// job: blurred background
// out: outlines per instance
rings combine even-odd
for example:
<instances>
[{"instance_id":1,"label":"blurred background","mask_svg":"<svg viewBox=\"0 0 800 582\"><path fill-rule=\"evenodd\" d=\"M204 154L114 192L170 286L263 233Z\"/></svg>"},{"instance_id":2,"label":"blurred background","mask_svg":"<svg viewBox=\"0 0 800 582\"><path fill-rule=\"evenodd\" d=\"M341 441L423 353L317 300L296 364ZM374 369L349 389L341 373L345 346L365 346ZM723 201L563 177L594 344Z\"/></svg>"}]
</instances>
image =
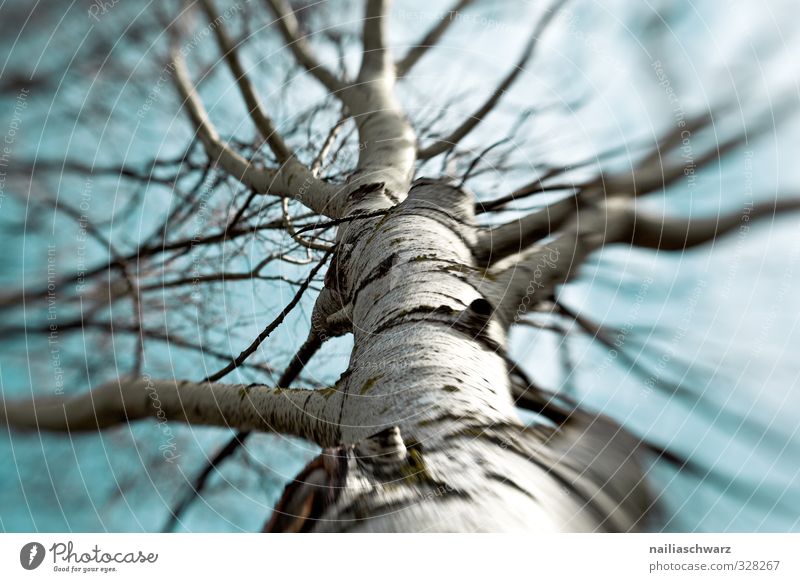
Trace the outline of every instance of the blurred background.
<instances>
[{"instance_id":1,"label":"blurred background","mask_svg":"<svg viewBox=\"0 0 800 582\"><path fill-rule=\"evenodd\" d=\"M182 3L124 0L27 3L17 0L0 5L0 99L0 243L0 386L3 398L77 392L135 369L155 377L202 378L236 354L287 304L310 267L282 262L268 265L258 279L212 282L197 289L164 289L164 269L142 274L152 287L140 305L118 297L110 273L85 281L94 268L158 242L163 221L192 190L203 195L179 225L187 239L215 231L248 193L214 172L188 172L202 155L191 144L192 132L170 83L164 81L168 23L185 7ZM663 502L668 531L800 531L800 329L800 216L789 215L744 226L719 241L680 255L611 248L595 254L558 300L589 320L614 330L610 346L572 324L551 333L521 325L512 336L512 353L539 384L562 391L676 455L691 460L691 468L658 461L650 474ZM703 216L733 211L800 192L798 93L796 2L572 0L554 22L521 79L490 118L464 141L482 161L467 186L483 199L495 198L528 181L542 164L576 166L568 178L627 167L659 146L661 137L698 112L709 112L713 121L672 153L687 167L684 177L645 202L659 212ZM169 435L149 420L90 435L23 434L0 430L0 531L158 531L198 470L231 437L231 431L171 425ZM544 6L542 1L476 2L397 90L422 136L436 136L474 110L514 62ZM254 0L217 0L228 28L243 44L246 63L274 119L301 153L320 143L339 113L323 92L293 65L264 6ZM182 519L182 531L252 531L260 528L285 485L318 451L303 440L256 434L213 478ZM225 134L251 148L254 131L208 30L199 22L191 39L190 63L209 112ZM360 2L307 2L305 26L326 62L345 68L356 65ZM283 234L263 231L222 248L197 246L169 261L195 276L252 268L268 252L288 246ZM239 369L225 381L268 381L304 340L315 295L314 284L297 309L261 348L251 367ZM452 6L450 1L396 0L389 32L399 55ZM346 367L350 339L330 341L303 374L306 385L332 383ZM357 143L344 132L340 156L324 169L329 180L345 175L357 156ZM140 357L131 326L137 315L151 332ZM421 166L418 175L455 174L458 169L436 161ZM164 446L175 447L175 462L164 460ZM701 164L708 150L723 154ZM503 147L484 150L505 136ZM262 218L276 211L264 203ZM155 158L181 164L153 164Z\"/></svg>"}]
</instances>

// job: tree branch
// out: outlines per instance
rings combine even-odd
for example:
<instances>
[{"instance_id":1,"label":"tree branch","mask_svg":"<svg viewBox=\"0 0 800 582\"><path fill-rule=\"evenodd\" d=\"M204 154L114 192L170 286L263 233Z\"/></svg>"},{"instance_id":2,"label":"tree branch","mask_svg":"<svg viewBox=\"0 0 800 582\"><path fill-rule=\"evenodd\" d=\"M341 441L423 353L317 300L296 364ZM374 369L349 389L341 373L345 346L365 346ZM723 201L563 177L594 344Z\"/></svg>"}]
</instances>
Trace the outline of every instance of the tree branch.
<instances>
[{"instance_id":1,"label":"tree branch","mask_svg":"<svg viewBox=\"0 0 800 582\"><path fill-rule=\"evenodd\" d=\"M397 62L395 66L396 77L400 78L408 74L414 66L426 53L431 48L436 45L446 32L454 21L457 14L474 3L474 0L458 0L439 22L426 33L408 52L403 59Z\"/></svg>"},{"instance_id":2,"label":"tree branch","mask_svg":"<svg viewBox=\"0 0 800 582\"><path fill-rule=\"evenodd\" d=\"M602 172L594 179L572 186L585 192L629 192L637 196L663 191L686 178L695 176L698 171L719 160L739 147L775 129L775 120L785 118L796 105L796 98L786 93L769 108L752 117L747 126L725 137L721 137L715 124L719 124L719 118L723 113L738 110L740 106L732 102L716 107L714 115L707 111L693 114L686 119L684 125L678 125L661 137L655 147L628 170L611 173ZM706 131L713 140L713 145L704 149L694 147L694 140Z\"/></svg>"},{"instance_id":3,"label":"tree branch","mask_svg":"<svg viewBox=\"0 0 800 582\"><path fill-rule=\"evenodd\" d=\"M179 239L174 241L161 241L151 244L141 244L133 251L125 255L118 260L113 258L96 267L92 267L81 273L61 278L54 282L57 288L66 289L75 284L81 278L85 281L96 279L101 275L107 275L111 269L122 269L125 263L139 261L145 258L168 252L184 252L192 248L199 248L228 242L266 230L285 230L288 225L281 219L250 227L243 226L236 229L233 222L220 231L197 238L195 237ZM40 288L0 296L0 310L14 307L23 302L33 302L46 296L48 287L44 286ZM348 217L327 222L320 227L326 227L333 224L354 220L359 217ZM314 215L309 214L301 218L310 218ZM282 260L288 260L284 253ZM166 227L162 226L160 230L165 231ZM306 232L302 228L299 233ZM314 225L311 229L318 228Z\"/></svg>"},{"instance_id":4,"label":"tree branch","mask_svg":"<svg viewBox=\"0 0 800 582\"><path fill-rule=\"evenodd\" d=\"M229 37L223 23L219 22L213 29L216 36L219 48L234 78L247 107L249 113L254 124L273 152L281 163L287 161L293 154L277 131L272 121L265 113L259 97L244 69L239 58L238 50ZM213 4L213 0L201 0L201 4L209 20L213 23L217 23L220 18Z\"/></svg>"},{"instance_id":5,"label":"tree branch","mask_svg":"<svg viewBox=\"0 0 800 582\"><path fill-rule=\"evenodd\" d=\"M235 369L254 353L267 337L283 322L285 318L297 305L313 279L322 267L327 261L334 249L329 249L324 256L319 262L311 271L306 279L300 286L292 299L273 321L258 335L256 339L225 367L208 377L205 381L215 381L220 379Z\"/></svg>"},{"instance_id":6,"label":"tree branch","mask_svg":"<svg viewBox=\"0 0 800 582\"><path fill-rule=\"evenodd\" d=\"M303 37L299 36L299 25L286 0L266 0L278 19L278 24L286 42L300 63L313 74L346 106L347 112L356 122L359 133L359 157L356 170L350 177L347 187L350 192L360 192L357 204L348 206L344 201L336 207L339 212L352 212L358 210L373 210L393 205L406 195L413 172L416 139L408 121L393 95L394 75L390 52L385 43L385 17L388 10L388 0L368 0L364 22L364 57L359 75L360 83L347 86L318 63ZM373 186L365 190L359 189Z\"/></svg>"},{"instance_id":7,"label":"tree branch","mask_svg":"<svg viewBox=\"0 0 800 582\"><path fill-rule=\"evenodd\" d=\"M371 211L392 206L406 197L414 170L416 138L404 111L394 96L395 77L391 54L385 43L386 14L388 10L388 0L368 0L364 19L363 36L363 59L359 74L359 83L350 86L341 93L341 100L356 123L359 140L359 156L355 171L350 177L348 185L352 196L346 212Z\"/></svg>"},{"instance_id":8,"label":"tree branch","mask_svg":"<svg viewBox=\"0 0 800 582\"><path fill-rule=\"evenodd\" d=\"M190 118L209 158L245 185L263 194L270 194L282 197L293 197L309 208L323 215L335 218L337 214L337 202L338 186L327 184L314 177L309 170L292 156L277 170L260 169L240 155L221 139L217 130L210 120L207 112L189 76L185 61L179 52L174 52L172 65L175 71L174 80L179 93L185 104Z\"/></svg>"},{"instance_id":9,"label":"tree branch","mask_svg":"<svg viewBox=\"0 0 800 582\"><path fill-rule=\"evenodd\" d=\"M362 61L358 77L361 81L377 77L386 77L392 67L385 41L386 16L389 9L390 0L367 0L362 32L363 52Z\"/></svg>"},{"instance_id":10,"label":"tree branch","mask_svg":"<svg viewBox=\"0 0 800 582\"><path fill-rule=\"evenodd\" d=\"M563 224L566 219L578 210L578 200L574 195L545 206L540 210L529 214L521 218L492 228L481 230L478 235L478 239L475 251L476 260L483 265L489 265L499 261L512 254L520 252L532 244L544 238Z\"/></svg>"},{"instance_id":11,"label":"tree branch","mask_svg":"<svg viewBox=\"0 0 800 582\"><path fill-rule=\"evenodd\" d=\"M492 111L503 96L509 89L525 69L526 65L532 57L539 40L553 19L568 0L559 0L555 5L549 9L536 25L533 33L527 43L520 58L512 69L502 80L490 97L469 117L446 137L424 148L418 149L417 158L421 160L427 160L452 149L464 138Z\"/></svg>"},{"instance_id":12,"label":"tree branch","mask_svg":"<svg viewBox=\"0 0 800 582\"><path fill-rule=\"evenodd\" d=\"M297 233L290 215L289 203L287 199L282 199L282 209L284 220L286 223L286 228L288 233L297 243L305 248L322 251L332 251L333 245L326 243L321 243L305 238Z\"/></svg>"},{"instance_id":13,"label":"tree branch","mask_svg":"<svg viewBox=\"0 0 800 582\"><path fill-rule=\"evenodd\" d=\"M326 68L320 64L310 47L305 36L301 35L298 21L289 3L285 0L265 0L267 5L276 17L276 22L287 46L292 52L299 63L323 85L332 93L338 93L344 86L341 80Z\"/></svg>"},{"instance_id":14,"label":"tree branch","mask_svg":"<svg viewBox=\"0 0 800 582\"><path fill-rule=\"evenodd\" d=\"M252 432L245 430L240 430L211 458L197 475L189 491L185 494L173 508L169 518L162 531L167 532L173 531L181 516L189 505L204 489L211 475L220 465L226 459L232 456L245 442ZM307 340L298 350L278 380L279 386L289 386L299 376L306 364L316 353L322 345L322 338L312 330Z\"/></svg>"},{"instance_id":15,"label":"tree branch","mask_svg":"<svg viewBox=\"0 0 800 582\"><path fill-rule=\"evenodd\" d=\"M190 78L184 58L178 52L174 52L172 63L175 73L173 77L177 89L187 108L188 114L196 131L210 158L239 180L262 193L268 191L272 176L270 172L258 168L242 157L221 139L215 127L211 122L193 83Z\"/></svg>"},{"instance_id":16,"label":"tree branch","mask_svg":"<svg viewBox=\"0 0 800 582\"><path fill-rule=\"evenodd\" d=\"M800 199L784 198L773 202L763 203L745 207L741 212L706 218L695 218L661 217L635 212L635 225L633 234L630 240L614 241L609 242L625 242L638 247L668 251L680 251L693 248L716 239L750 222L765 218L775 217L781 214L800 209Z\"/></svg>"},{"instance_id":17,"label":"tree branch","mask_svg":"<svg viewBox=\"0 0 800 582\"><path fill-rule=\"evenodd\" d=\"M0 422L14 428L55 431L94 431L145 418L156 418L162 422L175 421L196 425L205 425L283 433L304 438L324 446L332 445L338 430L337 426L339 410L337 393L313 390L272 388L261 385L231 385L169 380L154 380L146 378L131 380L119 379L88 392L67 398L34 398L29 401L4 402Z\"/></svg>"},{"instance_id":18,"label":"tree branch","mask_svg":"<svg viewBox=\"0 0 800 582\"><path fill-rule=\"evenodd\" d=\"M659 217L637 211L633 197L620 195L578 209L553 236L552 240L542 245L536 245L525 251L510 266L502 264L482 282L484 296L496 307L495 313L505 325L513 324L538 303L551 300L556 287L571 279L590 253L604 246L614 243L667 251L681 251L694 248L730 232L744 223L800 209L800 198L789 198L747 207L743 212L712 218L691 218ZM531 219L531 233L539 226ZM531 238L527 232L523 238Z\"/></svg>"}]
</instances>

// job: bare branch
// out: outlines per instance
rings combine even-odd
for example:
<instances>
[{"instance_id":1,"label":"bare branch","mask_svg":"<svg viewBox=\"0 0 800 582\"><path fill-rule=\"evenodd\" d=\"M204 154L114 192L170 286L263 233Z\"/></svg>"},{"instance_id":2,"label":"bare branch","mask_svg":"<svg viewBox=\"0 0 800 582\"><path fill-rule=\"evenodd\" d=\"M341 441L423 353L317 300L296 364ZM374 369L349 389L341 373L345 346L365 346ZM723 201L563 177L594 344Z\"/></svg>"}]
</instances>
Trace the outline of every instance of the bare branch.
<instances>
[{"instance_id":1,"label":"bare branch","mask_svg":"<svg viewBox=\"0 0 800 582\"><path fill-rule=\"evenodd\" d=\"M426 53L431 48L436 45L456 19L457 14L474 3L474 0L458 0L438 23L427 32L408 52L403 59L396 63L395 67L397 79L407 75L414 66Z\"/></svg>"},{"instance_id":2,"label":"bare branch","mask_svg":"<svg viewBox=\"0 0 800 582\"><path fill-rule=\"evenodd\" d=\"M454 148L465 137L492 111L503 96L510 88L525 69L526 65L532 57L539 40L553 19L568 0L559 0L555 6L551 7L539 21L526 45L520 58L510 72L506 75L486 102L482 105L457 128L446 137L424 148L419 149L417 155L418 159L423 160L429 159Z\"/></svg>"},{"instance_id":3,"label":"bare branch","mask_svg":"<svg viewBox=\"0 0 800 582\"><path fill-rule=\"evenodd\" d=\"M313 176L317 177L335 141L345 124L346 118L344 115L329 131L310 166L310 170Z\"/></svg>"},{"instance_id":4,"label":"bare branch","mask_svg":"<svg viewBox=\"0 0 800 582\"><path fill-rule=\"evenodd\" d=\"M316 242L305 238L296 232L290 215L289 204L288 200L284 198L282 201L282 208L283 216L287 226L287 231L292 238L300 245L311 250L328 251L333 250L333 245L325 243Z\"/></svg>"},{"instance_id":5,"label":"bare branch","mask_svg":"<svg viewBox=\"0 0 800 582\"><path fill-rule=\"evenodd\" d=\"M416 148L416 137L404 112L394 95L395 78L391 55L385 41L386 14L388 10L388 0L367 0L363 31L363 57L358 83L342 91L341 100L356 123L359 139L359 155L356 171L349 177L350 203L347 213L363 210L369 211L392 206L406 197L413 174Z\"/></svg>"},{"instance_id":6,"label":"bare branch","mask_svg":"<svg viewBox=\"0 0 800 582\"><path fill-rule=\"evenodd\" d=\"M60 205L54 202L53 206L60 209L78 224L83 226L90 235L108 249L114 261L120 263L120 270L132 303L132 312L135 324L138 330L137 339L137 347L134 358L133 373L137 375L141 373L144 356L144 338L142 322L142 313L140 289L135 280L128 262L120 254L113 243L95 227L92 222L82 217L81 213L66 204L62 201Z\"/></svg>"},{"instance_id":7,"label":"bare branch","mask_svg":"<svg viewBox=\"0 0 800 582\"><path fill-rule=\"evenodd\" d=\"M394 71L389 52L385 45L385 16L388 4L385 0L369 0L364 26L364 58L359 76L363 83L347 87L318 63L304 38L300 36L297 19L285 0L266 0L278 19L278 24L286 42L302 65L313 74L346 106L348 114L355 119L359 132L360 147L357 171L349 178L348 187L352 192L369 185L382 185L359 199L359 204L371 210L394 204L405 196L413 173L414 155L416 148L415 137L406 117L393 95ZM344 211L345 204L342 200L336 210ZM349 207L350 212L361 208Z\"/></svg>"},{"instance_id":8,"label":"bare branch","mask_svg":"<svg viewBox=\"0 0 800 582\"><path fill-rule=\"evenodd\" d=\"M173 65L175 72L174 79L178 90L187 107L189 115L209 158L242 183L258 192L283 197L294 197L309 208L327 216L335 217L338 211L336 198L339 187L321 182L312 175L309 169L292 157L276 171L257 167L240 155L221 139L218 132L212 123L190 78L184 59L178 52L173 52Z\"/></svg>"},{"instance_id":9,"label":"bare branch","mask_svg":"<svg viewBox=\"0 0 800 582\"><path fill-rule=\"evenodd\" d=\"M98 430L145 418L156 418L162 421L176 421L196 425L205 425L284 433L308 439L323 446L333 443L337 432L338 412L336 393L313 390L272 388L261 385L231 385L169 380L154 380L146 378L133 380L119 379L85 393L66 398L34 398L29 401L4 402L0 422L14 428L70 432Z\"/></svg>"},{"instance_id":10,"label":"bare branch","mask_svg":"<svg viewBox=\"0 0 800 582\"><path fill-rule=\"evenodd\" d=\"M496 315L505 324L515 323L535 305L552 299L556 287L572 278L590 253L606 245L618 243L640 247L670 251L680 251L696 247L732 231L743 223L800 209L800 199L793 198L747 207L744 212L713 218L698 219L692 218L657 217L636 211L635 201L632 197L621 195L579 208L545 244L534 246L520 254L512 265L502 265L483 282L484 294L496 307ZM536 221L531 220L533 230Z\"/></svg>"},{"instance_id":11,"label":"bare branch","mask_svg":"<svg viewBox=\"0 0 800 582\"><path fill-rule=\"evenodd\" d=\"M97 329L107 333L120 334L141 334L147 339L164 343L174 347L194 351L200 353L202 357L210 357L223 360L230 360L230 354L205 344L201 341L195 342L183 337L170 329L156 329L144 328L140 330L138 326L131 326L115 321L82 321L80 330ZM272 377L275 372L274 368L265 363L251 362L244 362L240 367L247 367ZM309 378L304 380L307 386L320 387L313 379Z\"/></svg>"},{"instance_id":12,"label":"bare branch","mask_svg":"<svg viewBox=\"0 0 800 582\"><path fill-rule=\"evenodd\" d=\"M221 139L215 127L211 122L187 70L185 61L179 52L175 52L173 56L172 65L175 71L174 79L179 93L186 104L188 113L200 139L204 146L209 157L221 166L229 173L247 185L261 192L267 192L269 188L269 182L272 177L269 172L259 169L242 157Z\"/></svg>"},{"instance_id":13,"label":"bare branch","mask_svg":"<svg viewBox=\"0 0 800 582\"><path fill-rule=\"evenodd\" d=\"M168 242L162 241L157 243L140 245L135 251L117 259L112 259L96 267L91 268L82 273L62 278L56 281L56 286L65 289L70 289L81 277L85 282L108 273L111 269L122 269L125 263L130 262L140 261L144 258L169 252L180 254L185 252L192 248L198 248L228 242L266 230L285 230L287 224L281 219L252 227L234 228L234 223L229 224L227 228L199 238L184 238ZM46 296L48 289L44 286L40 288L0 296L0 310L15 307L24 301L31 302ZM287 262L296 262L291 260L284 254L280 259ZM330 221L335 224L339 224L340 220ZM311 218L310 213L302 218ZM345 222L355 218L345 218ZM304 229L297 231L303 233Z\"/></svg>"},{"instance_id":14,"label":"bare branch","mask_svg":"<svg viewBox=\"0 0 800 582\"><path fill-rule=\"evenodd\" d=\"M627 142L615 147L609 148L601 153L592 155L578 161L571 162L567 165L559 165L543 164L537 178L517 188L509 194L490 200L476 202L476 215L496 211L513 202L519 201L538 194L561 191L569 191L576 192L595 183L577 182L566 179L564 175L571 171L592 166L601 166L604 162L622 155L626 156L630 155L631 145ZM690 119L687 123L687 127L693 127L699 122L695 119ZM663 147L671 147L668 140L671 136L666 136ZM551 180L561 177L561 181L555 182Z\"/></svg>"},{"instance_id":15,"label":"bare branch","mask_svg":"<svg viewBox=\"0 0 800 582\"><path fill-rule=\"evenodd\" d=\"M770 202L747 206L743 211L710 218L696 218L660 217L636 212L634 231L630 239L610 242L625 242L638 247L668 251L680 251L692 248L714 240L750 222L765 218L773 218L785 213L800 209L800 199L785 198Z\"/></svg>"},{"instance_id":16,"label":"bare branch","mask_svg":"<svg viewBox=\"0 0 800 582\"><path fill-rule=\"evenodd\" d=\"M229 67L247 107L249 113L254 123L261 134L267 141L270 148L276 156L279 162L284 162L293 155L281 136L277 131L272 121L265 113L259 97L244 69L239 58L238 49L230 39L222 22L213 28L217 39L219 47ZM220 18L213 4L213 0L202 0L201 4L209 20L213 23L217 23Z\"/></svg>"},{"instance_id":17,"label":"bare branch","mask_svg":"<svg viewBox=\"0 0 800 582\"><path fill-rule=\"evenodd\" d=\"M574 195L545 206L540 210L513 221L488 229L479 232L475 253L476 259L479 264L488 265L499 261L512 254L520 252L532 244L546 237L554 230L561 226L567 218L578 210L578 200Z\"/></svg>"},{"instance_id":18,"label":"bare branch","mask_svg":"<svg viewBox=\"0 0 800 582\"><path fill-rule=\"evenodd\" d=\"M748 431L753 429L742 425L741 418L731 411L721 410L701 392L697 392L681 381L672 381L662 377L646 366L642 348L636 353L629 353L624 341L620 341L620 332L616 332L603 325L594 322L568 307L563 303L559 301L558 306L559 311L570 320L591 339L598 342L608 350L612 350L619 364L646 383L651 383L664 393L682 400L690 404L693 410L710 418L725 422L743 431ZM692 362L691 367L696 368L696 362ZM758 432L759 436L764 433Z\"/></svg>"},{"instance_id":19,"label":"bare branch","mask_svg":"<svg viewBox=\"0 0 800 582\"><path fill-rule=\"evenodd\" d=\"M206 378L206 381L215 381L220 379L235 369L258 349L261 343L283 322L285 318L297 305L313 279L331 255L332 250L329 250L318 264L313 268L304 282L300 286L292 299L280 313L257 337L253 342L226 366L216 373Z\"/></svg>"},{"instance_id":20,"label":"bare branch","mask_svg":"<svg viewBox=\"0 0 800 582\"><path fill-rule=\"evenodd\" d=\"M173 531L181 516L192 502L203 490L212 473L219 467L221 463L232 456L243 445L252 432L246 430L237 432L206 464L196 477L191 488L172 509L170 516L162 531L166 532ZM287 387L293 383L305 367L306 363L315 355L322 345L322 340L318 334L314 333L313 328L307 340L298 350L278 380L278 385Z\"/></svg>"},{"instance_id":21,"label":"bare branch","mask_svg":"<svg viewBox=\"0 0 800 582\"><path fill-rule=\"evenodd\" d=\"M385 209L372 212L365 212L355 213L351 215L333 220L315 224L305 225L298 229L295 233L300 234L313 230L327 228L337 225L357 220L382 216L386 215L389 211Z\"/></svg>"},{"instance_id":22,"label":"bare branch","mask_svg":"<svg viewBox=\"0 0 800 582\"><path fill-rule=\"evenodd\" d=\"M583 239L573 221L562 231L551 241L544 245L536 245L519 255L512 265L503 267L494 272L483 282L481 292L494 307L494 315L505 327L517 322L532 309L543 302L551 300L557 286L567 282L575 273L588 254L598 247L597 241L587 238Z\"/></svg>"},{"instance_id":23,"label":"bare branch","mask_svg":"<svg viewBox=\"0 0 800 582\"><path fill-rule=\"evenodd\" d=\"M725 137L718 137L716 124L724 113L735 109L734 104L728 103L718 107L714 116L709 111L696 113L686 119L684 125L678 125L660 138L656 146L642 158L631 165L630 170L608 173L602 172L596 178L580 184L571 184L573 188L589 193L604 193L629 192L636 196L663 191L689 176L694 176L700 170L720 160L738 148L774 130L775 120L787 117L796 105L796 98L787 94L781 96L772 107L752 116L745 127ZM695 153L691 140L702 132L713 133L713 145L704 149L698 148Z\"/></svg>"},{"instance_id":24,"label":"bare branch","mask_svg":"<svg viewBox=\"0 0 800 582\"><path fill-rule=\"evenodd\" d=\"M320 64L310 47L305 36L301 35L299 23L289 3L285 0L265 0L267 5L276 17L276 22L287 46L292 52L299 63L332 93L338 93L344 86L341 80L326 68Z\"/></svg>"}]
</instances>

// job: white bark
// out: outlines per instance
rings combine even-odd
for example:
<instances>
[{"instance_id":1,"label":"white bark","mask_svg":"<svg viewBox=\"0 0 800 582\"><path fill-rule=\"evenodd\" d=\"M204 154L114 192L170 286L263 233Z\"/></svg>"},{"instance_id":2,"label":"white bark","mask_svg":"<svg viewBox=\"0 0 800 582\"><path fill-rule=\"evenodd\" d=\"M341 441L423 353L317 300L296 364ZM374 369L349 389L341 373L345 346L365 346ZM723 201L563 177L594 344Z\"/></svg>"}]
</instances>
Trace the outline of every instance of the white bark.
<instances>
[{"instance_id":1,"label":"white bark","mask_svg":"<svg viewBox=\"0 0 800 582\"><path fill-rule=\"evenodd\" d=\"M357 124L359 137L359 156L356 172L350 177L347 215L358 211L389 207L404 199L410 185L415 162L416 138L410 124L394 94L395 70L391 54L386 45L386 18L390 2L386 0L367 0L364 20L363 35L364 51L357 81L340 92L340 98Z\"/></svg>"},{"instance_id":2,"label":"white bark","mask_svg":"<svg viewBox=\"0 0 800 582\"><path fill-rule=\"evenodd\" d=\"M343 103L348 113L356 122L359 134L359 158L356 171L349 179L345 193L314 193L314 198L321 197L325 199L326 216L340 216L360 210L371 210L390 207L404 198L412 179L416 148L416 138L404 112L394 96L395 68L385 42L386 17L390 4L388 0L367 0L363 34L364 52L358 78L355 83L347 83L337 77L318 61L305 37L301 36L299 23L286 0L265 0L277 19L276 23L288 47L302 66ZM312 209L320 204L315 200Z\"/></svg>"}]
</instances>

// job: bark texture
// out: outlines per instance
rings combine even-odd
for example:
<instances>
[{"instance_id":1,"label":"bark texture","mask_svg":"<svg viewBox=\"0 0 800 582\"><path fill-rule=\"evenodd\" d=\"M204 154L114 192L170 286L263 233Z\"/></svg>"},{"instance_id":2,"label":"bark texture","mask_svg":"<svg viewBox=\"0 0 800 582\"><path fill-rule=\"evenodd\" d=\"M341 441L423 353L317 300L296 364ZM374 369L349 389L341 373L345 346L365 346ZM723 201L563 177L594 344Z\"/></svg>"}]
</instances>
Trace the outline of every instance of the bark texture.
<instances>
[{"instance_id":1,"label":"bark texture","mask_svg":"<svg viewBox=\"0 0 800 582\"><path fill-rule=\"evenodd\" d=\"M337 441L346 444L325 451L321 459L336 459L330 482L292 484L277 512L296 506L292 497L309 499L309 488L329 501L304 531L554 531L636 530L645 526L650 501L644 481L637 442L608 419L576 414L557 426L524 427L513 403L505 346L507 329L479 290L487 275L477 264L473 253L477 239L471 195L445 183L422 180L411 189L407 198L384 217L353 222L344 232L330 281L350 311L355 344L349 367L336 386L342 405ZM394 438L386 440L386 430L393 431ZM334 486L336 494L322 493Z\"/></svg>"}]
</instances>

